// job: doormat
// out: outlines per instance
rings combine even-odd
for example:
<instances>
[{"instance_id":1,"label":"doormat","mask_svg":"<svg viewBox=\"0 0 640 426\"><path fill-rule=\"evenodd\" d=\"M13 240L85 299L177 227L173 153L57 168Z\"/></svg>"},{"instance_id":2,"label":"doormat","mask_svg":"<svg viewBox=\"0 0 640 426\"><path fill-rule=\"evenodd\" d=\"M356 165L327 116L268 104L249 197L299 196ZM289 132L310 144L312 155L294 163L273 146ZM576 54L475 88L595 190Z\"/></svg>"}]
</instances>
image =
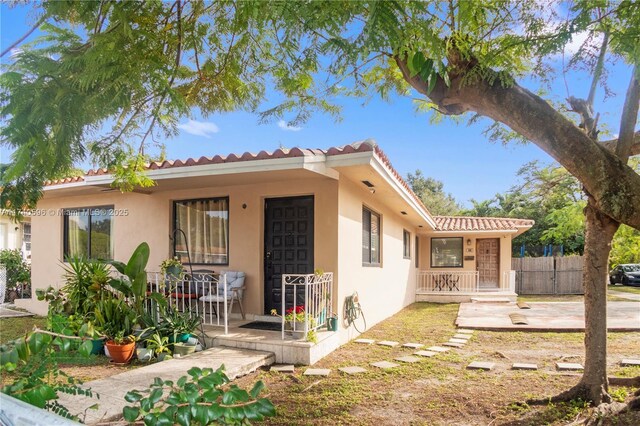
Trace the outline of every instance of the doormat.
<instances>
[{"instance_id":1,"label":"doormat","mask_svg":"<svg viewBox=\"0 0 640 426\"><path fill-rule=\"evenodd\" d=\"M258 321L255 321L239 326L239 328L257 329L260 330L281 331L282 329L282 324L277 322Z\"/></svg>"}]
</instances>

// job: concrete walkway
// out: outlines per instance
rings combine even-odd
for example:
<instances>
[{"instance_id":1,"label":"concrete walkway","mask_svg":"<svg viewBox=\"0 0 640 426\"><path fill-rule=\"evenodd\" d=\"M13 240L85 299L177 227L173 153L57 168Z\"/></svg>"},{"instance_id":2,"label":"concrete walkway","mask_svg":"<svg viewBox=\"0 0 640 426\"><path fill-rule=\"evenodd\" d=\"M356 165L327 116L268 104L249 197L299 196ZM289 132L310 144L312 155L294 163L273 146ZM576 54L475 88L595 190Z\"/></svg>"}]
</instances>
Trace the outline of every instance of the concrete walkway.
<instances>
[{"instance_id":1,"label":"concrete walkway","mask_svg":"<svg viewBox=\"0 0 640 426\"><path fill-rule=\"evenodd\" d=\"M637 294L619 291L614 290L610 287L608 291L608 295L615 296L621 298L628 299L626 300L640 301L640 294Z\"/></svg>"},{"instance_id":2,"label":"concrete walkway","mask_svg":"<svg viewBox=\"0 0 640 426\"><path fill-rule=\"evenodd\" d=\"M254 351L232 348L215 347L183 358L178 358L156 363L143 367L128 371L103 379L85 383L83 387L90 388L95 393L99 394L99 399L81 396L61 395L60 403L67 407L72 414L79 415L81 420L86 411L85 424L94 424L108 421L121 416L123 407L129 404L123 399L127 392L134 389L141 390L147 389L155 377L175 381L182 376L187 375L187 371L193 367L217 369L220 365L225 364L225 373L231 380L250 373L262 366L271 365L275 360L274 353ZM97 410L86 409L96 403L100 405Z\"/></svg>"}]
</instances>

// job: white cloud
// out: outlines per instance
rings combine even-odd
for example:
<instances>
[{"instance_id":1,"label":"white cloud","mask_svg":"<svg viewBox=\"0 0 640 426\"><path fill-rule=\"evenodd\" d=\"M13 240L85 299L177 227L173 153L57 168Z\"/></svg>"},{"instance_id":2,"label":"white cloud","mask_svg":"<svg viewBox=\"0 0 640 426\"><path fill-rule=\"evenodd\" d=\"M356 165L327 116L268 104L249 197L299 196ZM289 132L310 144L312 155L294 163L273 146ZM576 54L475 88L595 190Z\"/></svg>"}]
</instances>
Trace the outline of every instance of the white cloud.
<instances>
[{"instance_id":1,"label":"white cloud","mask_svg":"<svg viewBox=\"0 0 640 426\"><path fill-rule=\"evenodd\" d=\"M219 132L219 128L215 123L209 122L202 122L190 119L187 123L178 124L177 127L182 130L190 134L207 138L211 138L211 135Z\"/></svg>"},{"instance_id":2,"label":"white cloud","mask_svg":"<svg viewBox=\"0 0 640 426\"><path fill-rule=\"evenodd\" d=\"M10 58L15 58L20 55L23 51L23 50L18 48L14 48L10 50Z\"/></svg>"},{"instance_id":3,"label":"white cloud","mask_svg":"<svg viewBox=\"0 0 640 426\"><path fill-rule=\"evenodd\" d=\"M302 127L293 126L286 124L288 123L283 120L279 120L277 124L280 129L287 131L292 131L296 132L299 131L303 129Z\"/></svg>"}]
</instances>

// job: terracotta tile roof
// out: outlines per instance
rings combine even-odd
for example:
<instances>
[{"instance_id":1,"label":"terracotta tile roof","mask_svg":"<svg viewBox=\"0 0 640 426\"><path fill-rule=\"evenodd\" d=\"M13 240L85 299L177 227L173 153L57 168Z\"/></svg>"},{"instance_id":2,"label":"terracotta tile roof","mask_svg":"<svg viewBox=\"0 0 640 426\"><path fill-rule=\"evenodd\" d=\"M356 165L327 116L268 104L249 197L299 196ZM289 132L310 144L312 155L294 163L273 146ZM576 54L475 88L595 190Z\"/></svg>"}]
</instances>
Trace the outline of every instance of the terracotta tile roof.
<instances>
[{"instance_id":1,"label":"terracotta tile roof","mask_svg":"<svg viewBox=\"0 0 640 426\"><path fill-rule=\"evenodd\" d=\"M523 228L529 228L534 225L535 221L527 219L488 217L476 217L454 216L435 216L434 219L437 226L436 230L441 231L497 231L512 230L516 231Z\"/></svg>"}]
</instances>

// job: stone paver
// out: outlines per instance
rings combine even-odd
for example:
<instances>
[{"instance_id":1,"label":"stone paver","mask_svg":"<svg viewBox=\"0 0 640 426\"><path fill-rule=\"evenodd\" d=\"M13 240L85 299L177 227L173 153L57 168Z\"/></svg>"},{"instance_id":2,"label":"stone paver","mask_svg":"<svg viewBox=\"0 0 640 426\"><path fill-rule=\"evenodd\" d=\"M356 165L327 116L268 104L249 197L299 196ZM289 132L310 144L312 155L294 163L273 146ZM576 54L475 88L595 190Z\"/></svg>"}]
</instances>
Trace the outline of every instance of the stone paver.
<instances>
[{"instance_id":1,"label":"stone paver","mask_svg":"<svg viewBox=\"0 0 640 426\"><path fill-rule=\"evenodd\" d=\"M449 348L447 348L439 346L432 346L426 349L427 351L438 352L445 352L449 351Z\"/></svg>"},{"instance_id":2,"label":"stone paver","mask_svg":"<svg viewBox=\"0 0 640 426\"><path fill-rule=\"evenodd\" d=\"M489 362L485 362L475 361L473 362L467 366L467 369L476 369L488 371L492 370L495 366L495 363Z\"/></svg>"},{"instance_id":3,"label":"stone paver","mask_svg":"<svg viewBox=\"0 0 640 426\"><path fill-rule=\"evenodd\" d=\"M35 316L34 315L34 314L27 312L18 311L10 309L0 306L0 318L21 317Z\"/></svg>"},{"instance_id":4,"label":"stone paver","mask_svg":"<svg viewBox=\"0 0 640 426\"><path fill-rule=\"evenodd\" d=\"M473 334L474 332L474 330L468 329L458 329L457 328L456 333L467 334Z\"/></svg>"},{"instance_id":5,"label":"stone paver","mask_svg":"<svg viewBox=\"0 0 640 426\"><path fill-rule=\"evenodd\" d=\"M450 341L448 342L454 343L458 343L464 345L469 342L465 339L462 339L452 338L448 340Z\"/></svg>"},{"instance_id":6,"label":"stone paver","mask_svg":"<svg viewBox=\"0 0 640 426\"><path fill-rule=\"evenodd\" d=\"M453 336L453 338L458 339L463 339L468 340L472 337L470 334L458 333Z\"/></svg>"},{"instance_id":7,"label":"stone paver","mask_svg":"<svg viewBox=\"0 0 640 426\"><path fill-rule=\"evenodd\" d=\"M209 349L180 358L176 358L131 370L122 370L123 372L103 379L86 382L81 387L86 388L91 388L92 392L99 395L99 399L73 395L61 394L57 401L69 409L70 413L84 417L85 424L93 424L107 422L122 415L123 406L128 405L124 398L125 394L133 389L147 389L156 376L166 380L176 381L182 376L187 375L187 371L193 367L218 369L223 363L225 367L225 374L232 380L237 377L246 375L265 365L272 365L275 361L275 354L268 352L264 352L234 348L214 347ZM100 407L96 410L88 408L97 403Z\"/></svg>"},{"instance_id":8,"label":"stone paver","mask_svg":"<svg viewBox=\"0 0 640 426\"><path fill-rule=\"evenodd\" d=\"M395 363L386 361L379 361L381 362L371 363L372 367L373 366L383 369L388 369L397 367L400 365Z\"/></svg>"},{"instance_id":9,"label":"stone paver","mask_svg":"<svg viewBox=\"0 0 640 426\"><path fill-rule=\"evenodd\" d=\"M399 345L399 342L391 341L380 341L376 344L383 346L394 347Z\"/></svg>"},{"instance_id":10,"label":"stone paver","mask_svg":"<svg viewBox=\"0 0 640 426\"><path fill-rule=\"evenodd\" d=\"M422 350L414 353L414 355L416 355L424 357L432 357L438 354L437 353L437 352Z\"/></svg>"},{"instance_id":11,"label":"stone paver","mask_svg":"<svg viewBox=\"0 0 640 426\"><path fill-rule=\"evenodd\" d=\"M415 363L420 361L420 358L413 356L401 356L403 357L398 357L394 359L397 361L408 363Z\"/></svg>"},{"instance_id":12,"label":"stone paver","mask_svg":"<svg viewBox=\"0 0 640 426\"><path fill-rule=\"evenodd\" d=\"M426 346L424 344L414 343L406 343L402 345L404 347L416 349Z\"/></svg>"},{"instance_id":13,"label":"stone paver","mask_svg":"<svg viewBox=\"0 0 640 426\"><path fill-rule=\"evenodd\" d=\"M583 366L581 364L577 363L560 363L560 362L556 364L558 370L563 371L574 371L583 370Z\"/></svg>"},{"instance_id":14,"label":"stone paver","mask_svg":"<svg viewBox=\"0 0 640 426\"><path fill-rule=\"evenodd\" d=\"M538 368L537 364L521 363L515 363L511 366L513 370L537 370Z\"/></svg>"},{"instance_id":15,"label":"stone paver","mask_svg":"<svg viewBox=\"0 0 640 426\"><path fill-rule=\"evenodd\" d=\"M357 366L349 366L347 367L342 367L338 369L338 370L347 374L350 375L358 374L367 372L368 371L364 368Z\"/></svg>"},{"instance_id":16,"label":"stone paver","mask_svg":"<svg viewBox=\"0 0 640 426\"><path fill-rule=\"evenodd\" d=\"M464 346L464 344L460 343L450 342L447 342L443 343L443 346L451 347L456 348L463 348Z\"/></svg>"},{"instance_id":17,"label":"stone paver","mask_svg":"<svg viewBox=\"0 0 640 426\"><path fill-rule=\"evenodd\" d=\"M640 359L623 359L620 363L621 366L640 366Z\"/></svg>"},{"instance_id":18,"label":"stone paver","mask_svg":"<svg viewBox=\"0 0 640 426\"><path fill-rule=\"evenodd\" d=\"M284 373L293 373L295 369L293 365L272 365L270 369L270 371L274 371Z\"/></svg>"},{"instance_id":19,"label":"stone paver","mask_svg":"<svg viewBox=\"0 0 640 426\"><path fill-rule=\"evenodd\" d=\"M332 370L328 369L320 369L308 368L303 374L303 375L308 376L328 376Z\"/></svg>"},{"instance_id":20,"label":"stone paver","mask_svg":"<svg viewBox=\"0 0 640 426\"><path fill-rule=\"evenodd\" d=\"M375 340L371 339L357 339L353 341L356 343L363 344L367 344L369 345L375 343Z\"/></svg>"}]
</instances>

